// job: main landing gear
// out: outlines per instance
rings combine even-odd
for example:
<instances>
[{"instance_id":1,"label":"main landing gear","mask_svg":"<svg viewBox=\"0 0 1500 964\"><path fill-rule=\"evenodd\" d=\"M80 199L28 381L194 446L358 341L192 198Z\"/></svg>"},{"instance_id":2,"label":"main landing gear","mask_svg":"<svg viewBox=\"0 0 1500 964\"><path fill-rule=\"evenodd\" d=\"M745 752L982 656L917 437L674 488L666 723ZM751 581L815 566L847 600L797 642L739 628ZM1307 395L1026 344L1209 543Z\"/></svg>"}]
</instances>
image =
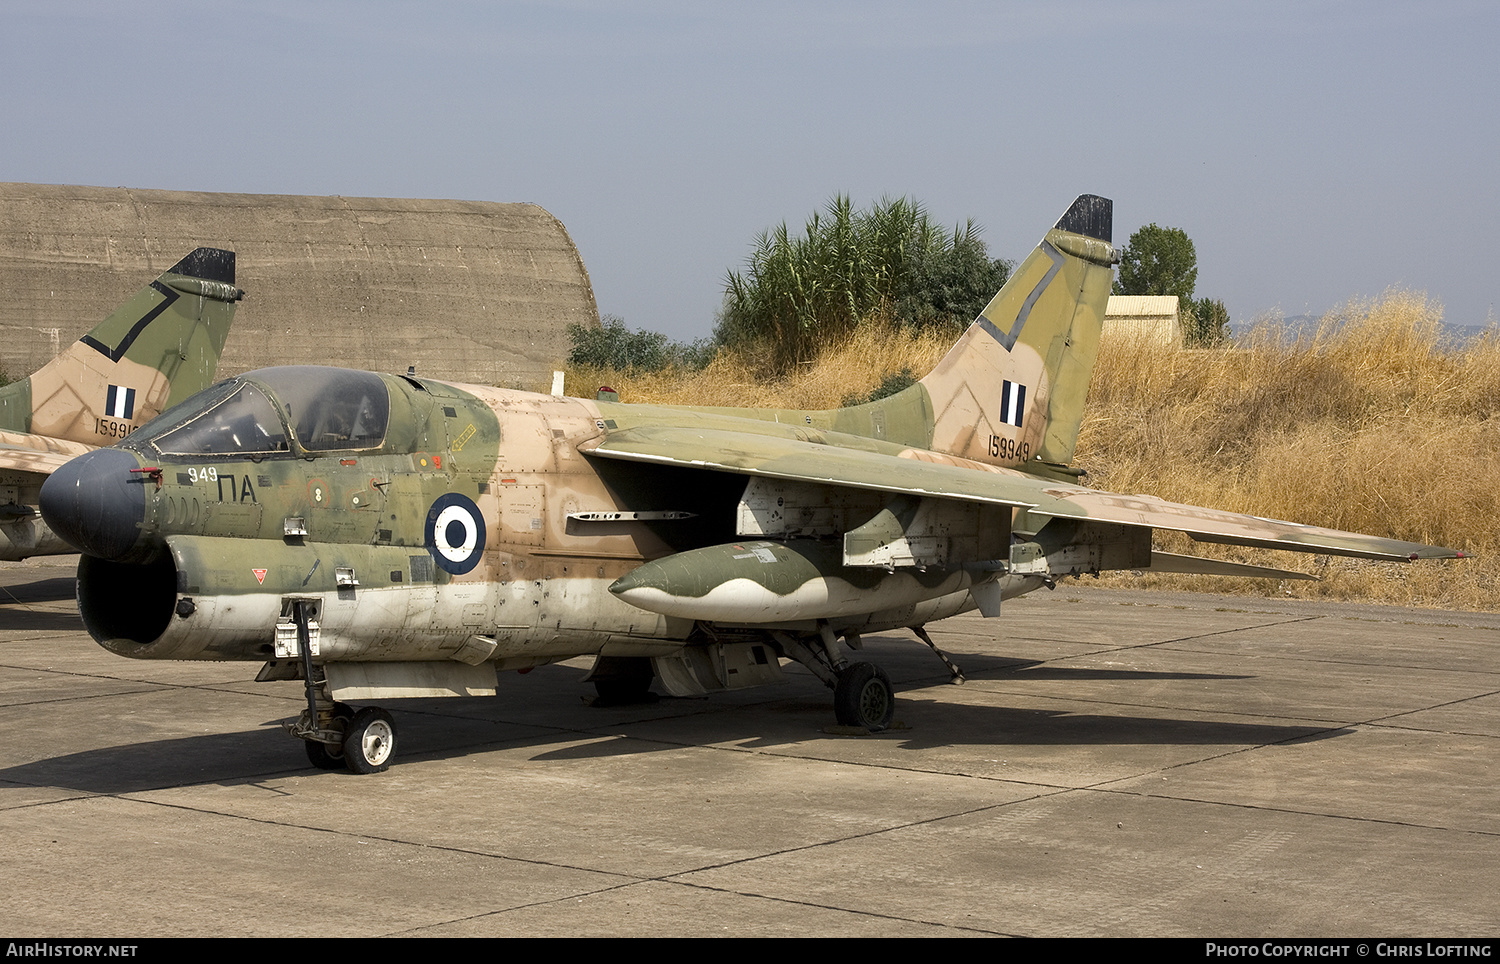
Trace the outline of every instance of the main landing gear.
<instances>
[{"instance_id":1,"label":"main landing gear","mask_svg":"<svg viewBox=\"0 0 1500 964\"><path fill-rule=\"evenodd\" d=\"M873 663L861 661L852 663L838 673L834 691L834 705L836 718L841 725L859 727L874 731L885 730L892 721L894 713L894 694L888 677L883 669Z\"/></svg>"},{"instance_id":2,"label":"main landing gear","mask_svg":"<svg viewBox=\"0 0 1500 964\"><path fill-rule=\"evenodd\" d=\"M793 634L779 629L768 633L781 655L799 662L820 678L834 693L835 716L840 725L878 731L888 728L892 723L895 706L893 690L886 672L875 664L864 661L851 661L844 656L838 637L826 623L820 626L817 634ZM936 645L920 624L909 629L941 659L949 671L953 683L963 683L965 679L961 670L953 660ZM843 634L843 644L856 651L861 646L859 634L851 632Z\"/></svg>"},{"instance_id":3,"label":"main landing gear","mask_svg":"<svg viewBox=\"0 0 1500 964\"><path fill-rule=\"evenodd\" d=\"M781 630L772 630L770 635L783 655L804 665L834 691L835 717L840 725L861 728L872 732L887 729L893 720L895 707L894 694L888 676L878 665L865 661L850 661L843 654L838 639L825 623L816 636L795 637ZM861 643L857 634L849 633L843 637L850 649L858 649Z\"/></svg>"}]
</instances>

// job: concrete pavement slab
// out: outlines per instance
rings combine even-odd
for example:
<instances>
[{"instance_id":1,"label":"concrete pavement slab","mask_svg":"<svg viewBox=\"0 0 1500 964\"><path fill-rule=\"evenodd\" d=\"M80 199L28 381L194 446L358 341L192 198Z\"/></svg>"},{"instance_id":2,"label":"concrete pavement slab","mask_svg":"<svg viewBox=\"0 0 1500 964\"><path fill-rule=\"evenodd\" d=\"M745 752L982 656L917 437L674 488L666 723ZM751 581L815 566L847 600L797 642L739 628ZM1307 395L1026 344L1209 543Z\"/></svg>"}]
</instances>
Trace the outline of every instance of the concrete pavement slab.
<instances>
[{"instance_id":1,"label":"concrete pavement slab","mask_svg":"<svg viewBox=\"0 0 1500 964\"><path fill-rule=\"evenodd\" d=\"M391 771L370 777L314 770L276 724L301 710L297 683L254 684L255 665L130 662L89 641L72 607L65 568L0 568L0 866L0 900L11 933L62 935L825 935L1494 936L1499 930L1500 813L1493 787L1500 758L1500 616L1067 587L1012 602L999 620L963 616L931 627L970 678L958 687L930 651L903 633L870 637L865 653L888 669L897 689L897 729L860 737L834 727L827 690L795 666L785 684L690 700L593 707L585 660L502 676L497 699L390 701L402 744Z\"/></svg>"}]
</instances>

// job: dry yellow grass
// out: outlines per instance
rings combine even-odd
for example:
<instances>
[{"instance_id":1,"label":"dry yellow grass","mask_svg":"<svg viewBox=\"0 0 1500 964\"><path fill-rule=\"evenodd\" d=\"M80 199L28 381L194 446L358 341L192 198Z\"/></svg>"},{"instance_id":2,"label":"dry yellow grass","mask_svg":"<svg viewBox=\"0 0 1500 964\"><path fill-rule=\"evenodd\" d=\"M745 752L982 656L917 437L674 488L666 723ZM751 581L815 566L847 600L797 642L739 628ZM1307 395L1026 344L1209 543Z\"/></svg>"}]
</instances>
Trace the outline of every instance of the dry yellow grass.
<instances>
[{"instance_id":1,"label":"dry yellow grass","mask_svg":"<svg viewBox=\"0 0 1500 964\"><path fill-rule=\"evenodd\" d=\"M1295 558L1282 553L1243 553L1242 559L1318 573L1321 583L1287 582L1274 588L1264 581L1153 576L1138 584L1335 598L1466 609L1495 609L1497 533L1490 495L1500 487L1500 343L1491 335L1464 347L1443 344L1440 308L1418 294L1391 291L1377 301L1354 303L1325 317L1316 331L1288 344L1267 329L1229 350L1168 350L1140 344L1112 343L1101 350L1078 450L1079 463L1090 469L1089 484L1114 491L1147 492L1172 500L1458 548L1478 556L1468 561L1381 565L1327 557ZM1200 552L1186 540L1161 539L1162 548Z\"/></svg>"},{"instance_id":2,"label":"dry yellow grass","mask_svg":"<svg viewBox=\"0 0 1500 964\"><path fill-rule=\"evenodd\" d=\"M1440 307L1418 294L1390 291L1378 300L1352 304L1327 316L1317 329L1290 343L1268 329L1229 349L1191 350L1109 340L1101 349L1076 457L1090 485L1114 491L1150 493L1171 500L1458 548L1476 559L1407 565L1198 546L1183 538L1159 534L1159 547L1314 572L1321 582L1275 582L1204 577L1110 575L1110 584L1360 600L1446 608L1495 610L1500 576L1500 530L1491 501L1500 487L1500 338L1494 333L1462 347L1443 344ZM614 372L571 371L569 387L590 396L595 385L612 384L625 402L826 409L905 367L925 374L950 346L947 336L918 337L872 321L787 379L766 379L756 358L722 357L702 373L629 376Z\"/></svg>"},{"instance_id":3,"label":"dry yellow grass","mask_svg":"<svg viewBox=\"0 0 1500 964\"><path fill-rule=\"evenodd\" d=\"M885 376L909 367L918 377L934 367L955 340L947 334L915 334L884 321L869 321L857 327L847 338L823 351L814 362L802 365L787 378L767 377L765 359L724 351L703 371L690 374L675 370L652 373L629 373L591 368L569 368L566 381L569 393L592 398L596 387L607 385L618 390L624 402L704 406L773 407L814 410L835 408L851 392L867 392Z\"/></svg>"}]
</instances>

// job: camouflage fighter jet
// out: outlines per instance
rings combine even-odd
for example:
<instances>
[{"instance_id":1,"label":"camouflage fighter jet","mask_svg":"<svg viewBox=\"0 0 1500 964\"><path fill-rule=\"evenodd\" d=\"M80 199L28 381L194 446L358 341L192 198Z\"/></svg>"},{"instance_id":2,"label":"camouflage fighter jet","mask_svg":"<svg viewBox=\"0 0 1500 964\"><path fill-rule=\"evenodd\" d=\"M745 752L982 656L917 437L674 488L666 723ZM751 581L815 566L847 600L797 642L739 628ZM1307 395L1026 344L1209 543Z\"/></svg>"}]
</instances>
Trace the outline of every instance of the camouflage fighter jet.
<instances>
[{"instance_id":1,"label":"camouflage fighter jet","mask_svg":"<svg viewBox=\"0 0 1500 964\"><path fill-rule=\"evenodd\" d=\"M70 553L76 550L48 530L36 509L44 478L76 456L117 442L166 408L211 386L241 290L235 287L234 252L199 247L132 297L100 324L30 377L0 388L0 560L14 561L37 555Z\"/></svg>"},{"instance_id":2,"label":"camouflage fighter jet","mask_svg":"<svg viewBox=\"0 0 1500 964\"><path fill-rule=\"evenodd\" d=\"M895 699L884 671L851 657L864 634L907 627L930 646L924 624L976 607L995 616L1004 600L1079 573L1129 567L1284 575L1274 570L1152 552L1153 529L1182 530L1197 540L1383 559L1456 557L1450 550L1082 488L1070 467L1117 253L1111 242L1112 202L1080 196L938 366L917 385L886 399L835 411L695 409L567 398L320 367L265 368L227 381L164 413L114 448L88 453L52 475L41 494L45 520L82 551L78 595L85 626L106 649L131 657L263 661L259 679L303 679L309 706L290 728L316 766L374 773L390 763L397 730L384 708L348 704L406 696L494 694L497 673L593 654L592 682L606 699L642 695L655 680L669 694L694 694L779 681L782 660L799 661L831 688L838 721L875 730L891 722Z\"/></svg>"}]
</instances>

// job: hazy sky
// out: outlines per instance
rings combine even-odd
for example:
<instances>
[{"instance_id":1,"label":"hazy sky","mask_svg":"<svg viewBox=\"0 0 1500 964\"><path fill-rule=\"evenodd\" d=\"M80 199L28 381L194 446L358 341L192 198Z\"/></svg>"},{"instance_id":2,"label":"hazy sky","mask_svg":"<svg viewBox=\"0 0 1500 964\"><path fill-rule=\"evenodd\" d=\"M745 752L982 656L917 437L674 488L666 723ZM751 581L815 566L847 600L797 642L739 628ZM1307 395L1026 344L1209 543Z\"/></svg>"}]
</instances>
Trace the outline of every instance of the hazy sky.
<instances>
[{"instance_id":1,"label":"hazy sky","mask_svg":"<svg viewBox=\"0 0 1500 964\"><path fill-rule=\"evenodd\" d=\"M932 2L349 2L0 2L0 180L209 191L531 201L564 222L587 265L601 311L686 339L709 333L727 269L740 267L756 233L785 219L797 225L841 191L862 207L884 196L911 195L946 224L975 218L995 257L1022 258L1079 192L1114 197L1116 243L1147 222L1183 228L1198 247L1200 294L1224 299L1237 323L1267 312L1314 313L1397 286L1427 291L1454 324L1497 322L1493 227L1499 225L1500 5L1492 2Z\"/></svg>"}]
</instances>

